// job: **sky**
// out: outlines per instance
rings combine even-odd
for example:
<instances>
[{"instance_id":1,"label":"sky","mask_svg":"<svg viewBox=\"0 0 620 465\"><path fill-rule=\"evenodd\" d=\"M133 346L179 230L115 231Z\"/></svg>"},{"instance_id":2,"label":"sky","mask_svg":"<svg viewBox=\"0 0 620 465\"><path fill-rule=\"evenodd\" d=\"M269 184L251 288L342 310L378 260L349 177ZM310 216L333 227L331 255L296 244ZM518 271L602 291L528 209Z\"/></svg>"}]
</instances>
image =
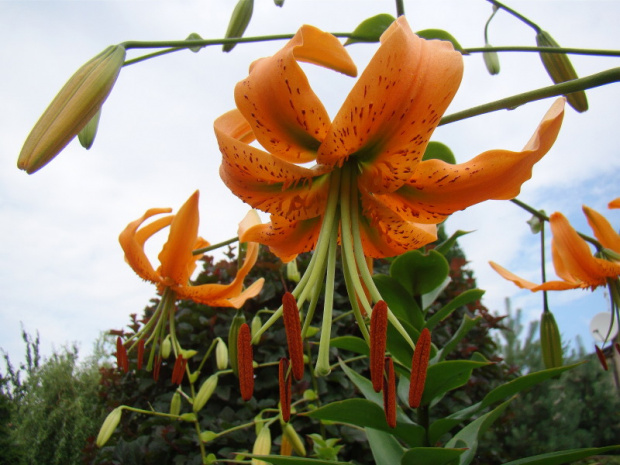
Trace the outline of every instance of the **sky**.
<instances>
[{"instance_id":1,"label":"sky","mask_svg":"<svg viewBox=\"0 0 620 465\"><path fill-rule=\"evenodd\" d=\"M239 45L229 54L215 46L195 54L185 50L124 68L103 109L98 136L92 149L86 152L75 140L44 169L30 176L16 168L17 157L28 133L50 101L75 70L109 45L131 40L180 40L195 32L206 38L223 37L234 1L66 1L0 0L0 152L0 346L15 362L23 359L22 327L32 335L39 331L43 355L76 342L82 355L89 353L100 332L127 325L130 313L140 313L154 293L152 285L142 282L124 262L117 236L126 225L150 207L179 207L195 189L201 189L201 235L213 243L233 237L248 208L225 188L218 175L220 156L212 129L213 119L234 107L233 85L246 76L251 61L275 53L284 42ZM580 208L583 203L605 214L616 228L620 223L620 212L606 210L607 201L620 196L616 175L620 166L617 103L620 96L618 84L588 91L590 111L580 114L567 107L563 128L553 149L534 169L534 177L523 186L519 199L545 212L562 211L579 231L590 233ZM526 278L539 282L539 237L531 234L526 223L530 215L509 202L489 201L453 215L447 222L447 231L475 231L460 240L481 289L487 289L483 302L492 310L505 313L505 299L510 297L512 308L522 308L526 319L539 318L543 296L520 290L494 273L487 261L493 260ZM544 27L565 47L620 49L620 34L617 28L620 2L593 0L510 1L511 6ZM294 32L304 23L332 32L352 31L362 20L379 13L395 13L392 0L287 0L281 9L268 0L256 0L254 15L245 36ZM552 101L547 99L509 111L498 112L440 127L432 138L450 146L461 163L490 148L522 149ZM463 83L448 113L551 84L536 54L506 53L500 55L501 73L490 77L479 54L466 56ZM436 27L449 31L465 47L483 46L483 29L492 7L485 0L404 0L408 19L414 31ZM610 310L605 291L574 291L550 294L550 304L566 340L581 336L587 348L593 348L588 326L594 314ZM310 83L334 116L354 82L351 78L309 66ZM492 45L535 45L532 30L504 12L499 12L488 30ZM618 58L572 56L573 63L581 77L618 66ZM361 71L378 46L358 43L348 48ZM155 257L159 249L155 245L147 250Z\"/></svg>"}]
</instances>

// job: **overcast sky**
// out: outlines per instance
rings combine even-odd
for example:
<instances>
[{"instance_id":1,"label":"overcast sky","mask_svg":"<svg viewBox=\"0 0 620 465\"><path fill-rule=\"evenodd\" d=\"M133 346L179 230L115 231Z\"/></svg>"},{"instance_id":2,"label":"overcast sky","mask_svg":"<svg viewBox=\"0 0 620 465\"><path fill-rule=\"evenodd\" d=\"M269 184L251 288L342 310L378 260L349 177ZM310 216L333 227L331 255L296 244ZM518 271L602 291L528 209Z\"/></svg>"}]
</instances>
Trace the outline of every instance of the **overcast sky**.
<instances>
[{"instance_id":1,"label":"overcast sky","mask_svg":"<svg viewBox=\"0 0 620 465\"><path fill-rule=\"evenodd\" d=\"M196 54L184 51L124 68L104 108L95 146L87 153L75 140L44 170L29 176L15 167L16 159L28 132L64 82L84 63L107 46L129 40L179 40L195 31L205 38L223 37L234 1L50 1L0 0L0 188L0 322L0 345L15 361L23 358L20 324L30 333L40 332L44 354L75 340L85 355L100 332L127 324L129 313L139 313L155 293L152 285L142 282L124 262L117 236L127 223L151 207L179 207L195 189L201 189L201 234L213 243L232 237L247 208L227 190L217 175L220 159L212 128L213 119L233 107L233 85L244 77L252 60L274 53L283 43L239 45L229 55L214 47ZM580 209L584 203L604 213L616 227L620 224L620 212L606 210L607 201L619 196L618 84L588 91L590 110L582 115L567 107L564 126L552 151L535 167L533 179L524 185L520 199L548 212L562 211L579 230L590 234ZM496 275L486 263L491 259L534 281L540 281L538 240L524 223L530 216L509 202L494 201L459 212L447 221L448 230L477 230L460 241L482 288L487 290L483 303L502 313L506 296L529 317L539 317L542 295L521 291ZM620 49L618 26L620 3L613 1L580 0L514 1L509 4L547 29L562 46ZM395 13L392 0L287 0L283 8L276 8L271 0L256 0L255 13L246 35L295 32L305 22L329 31L352 31L362 20L379 13ZM449 144L460 163L490 148L518 150L526 143L552 101L547 99L512 111L499 112L438 128L432 139ZM500 75L488 76L480 55L466 56L464 81L448 113L550 84L536 54L502 53ZM464 47L483 46L483 28L492 8L485 0L405 0L408 19L413 29L442 28L452 33ZM594 314L609 310L604 290L551 293L551 305L564 335L570 339L580 334L589 348L593 347L587 326ZM325 70L311 69L311 83L333 116L355 81ZM533 31L502 11L489 27L492 45L534 45ZM618 59L574 56L573 63L582 76L618 66ZM359 44L348 47L360 71L378 46Z\"/></svg>"}]
</instances>

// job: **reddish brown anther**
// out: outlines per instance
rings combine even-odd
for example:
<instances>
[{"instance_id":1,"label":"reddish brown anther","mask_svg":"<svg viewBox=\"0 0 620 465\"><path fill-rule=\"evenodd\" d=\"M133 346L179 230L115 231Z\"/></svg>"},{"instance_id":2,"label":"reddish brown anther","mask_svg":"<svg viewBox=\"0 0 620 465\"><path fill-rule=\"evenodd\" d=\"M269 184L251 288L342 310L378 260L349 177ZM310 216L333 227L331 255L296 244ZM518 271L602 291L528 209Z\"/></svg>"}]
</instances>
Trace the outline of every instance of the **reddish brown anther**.
<instances>
[{"instance_id":1,"label":"reddish brown anther","mask_svg":"<svg viewBox=\"0 0 620 465\"><path fill-rule=\"evenodd\" d=\"M603 352L596 344L595 346L596 354L602 366L605 371L608 371L608 366L605 354Z\"/></svg>"},{"instance_id":2,"label":"reddish brown anther","mask_svg":"<svg viewBox=\"0 0 620 465\"><path fill-rule=\"evenodd\" d=\"M375 392L381 391L383 384L384 362L387 335L388 317L388 308L385 301L379 300L375 305L372 311L370 326L370 371L371 379Z\"/></svg>"},{"instance_id":3,"label":"reddish brown anther","mask_svg":"<svg viewBox=\"0 0 620 465\"><path fill-rule=\"evenodd\" d=\"M180 353L175 360L175 364L173 370L171 381L174 384L180 385L182 383L184 376L187 364L187 360Z\"/></svg>"},{"instance_id":4,"label":"reddish brown anther","mask_svg":"<svg viewBox=\"0 0 620 465\"><path fill-rule=\"evenodd\" d=\"M157 355L154 359L153 374L153 378L155 382L157 382L159 378L160 371L162 360L161 356Z\"/></svg>"},{"instance_id":5,"label":"reddish brown anther","mask_svg":"<svg viewBox=\"0 0 620 465\"><path fill-rule=\"evenodd\" d=\"M431 341L431 335L428 329L424 328L419 336L413 356L412 361L409 396L409 407L416 408L420 406L425 384L430 353Z\"/></svg>"},{"instance_id":6,"label":"reddish brown anther","mask_svg":"<svg viewBox=\"0 0 620 465\"><path fill-rule=\"evenodd\" d=\"M122 369L126 374L129 370L129 366L127 352L125 347L123 344L121 337L117 337L116 344L116 351L117 365L119 369Z\"/></svg>"},{"instance_id":7,"label":"reddish brown anther","mask_svg":"<svg viewBox=\"0 0 620 465\"><path fill-rule=\"evenodd\" d=\"M288 345L290 361L292 368L293 375L297 381L302 380L304 371L303 348L303 342L301 334L301 327L298 309L295 298L290 292L284 294L282 301L283 305L283 317Z\"/></svg>"},{"instance_id":8,"label":"reddish brown anther","mask_svg":"<svg viewBox=\"0 0 620 465\"><path fill-rule=\"evenodd\" d=\"M615 347L616 351L620 354L620 343L615 343Z\"/></svg>"},{"instance_id":9,"label":"reddish brown anther","mask_svg":"<svg viewBox=\"0 0 620 465\"><path fill-rule=\"evenodd\" d=\"M239 382L241 395L244 401L248 401L252 398L254 386L253 352L251 341L251 334L250 329L246 322L240 326L237 341L237 350L238 366Z\"/></svg>"},{"instance_id":10,"label":"reddish brown anther","mask_svg":"<svg viewBox=\"0 0 620 465\"><path fill-rule=\"evenodd\" d=\"M288 422L290 418L291 408L291 393L292 377L289 372L289 360L284 357L280 359L279 366L279 388L280 404L282 419L284 422Z\"/></svg>"},{"instance_id":11,"label":"reddish brown anther","mask_svg":"<svg viewBox=\"0 0 620 465\"><path fill-rule=\"evenodd\" d=\"M384 360L385 369L387 376L387 380L382 375L383 387L383 396L386 421L390 428L396 428L396 390L395 375L393 361L391 357L385 357Z\"/></svg>"},{"instance_id":12,"label":"reddish brown anther","mask_svg":"<svg viewBox=\"0 0 620 465\"><path fill-rule=\"evenodd\" d=\"M137 369L140 370L142 369L144 352L145 345L145 341L142 339L140 339L137 346Z\"/></svg>"}]
</instances>

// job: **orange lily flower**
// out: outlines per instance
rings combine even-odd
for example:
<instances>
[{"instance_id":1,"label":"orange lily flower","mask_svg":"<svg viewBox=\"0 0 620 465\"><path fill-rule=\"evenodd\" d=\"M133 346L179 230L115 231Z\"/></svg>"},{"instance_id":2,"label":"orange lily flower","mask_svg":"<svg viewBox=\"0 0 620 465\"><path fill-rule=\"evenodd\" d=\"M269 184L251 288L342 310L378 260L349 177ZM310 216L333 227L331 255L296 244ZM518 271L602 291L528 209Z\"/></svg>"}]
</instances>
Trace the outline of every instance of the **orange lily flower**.
<instances>
[{"instance_id":1,"label":"orange lily flower","mask_svg":"<svg viewBox=\"0 0 620 465\"><path fill-rule=\"evenodd\" d=\"M510 199L518 194L522 183L531 177L532 166L550 149L558 134L563 114L564 99L560 99L553 105L522 152L491 150L463 164L452 165L438 160L421 160L430 137L459 87L463 71L462 57L449 42L423 40L412 32L404 17L399 17L381 37L381 45L332 122L297 62L310 62L354 76L356 68L341 43L334 37L310 26L303 26L289 43L275 55L252 63L248 77L237 85L235 92L237 108L215 120L215 130L223 157L220 175L231 191L253 207L271 214L271 222L250 228L243 239L264 243L286 262L297 254L314 249L324 222L326 206L331 195L343 195L335 185L349 175L353 191L347 194L350 209L360 210L359 225L364 254L371 257L395 256L436 240L436 225L453 212L488 199ZM256 139L266 151L249 145ZM303 166L314 161L313 167Z\"/></svg>"},{"instance_id":2,"label":"orange lily flower","mask_svg":"<svg viewBox=\"0 0 620 465\"><path fill-rule=\"evenodd\" d=\"M216 307L229 307L240 308L246 300L255 296L261 291L264 279L259 279L243 290L243 281L257 260L259 243L248 243L244 262L231 284L213 284L191 285L190 279L202 254L193 254L193 250L209 246L208 242L198 236L199 214L198 210L199 192L195 191L176 214L163 216L143 226L146 220L156 215L172 212L170 208L156 208L147 210L140 218L128 224L118 238L124 252L126 261L140 277L157 285L162 297L154 314L141 330L125 343L133 341L130 350L136 346L153 341L160 347L157 361L161 361L162 353L163 329L168 321L172 345L177 360L174 378L178 384L182 380L187 359L193 355L182 349L176 338L172 316L175 310L175 302L179 299L188 299L199 303ZM144 249L145 242L168 225L170 229L169 236L158 257L160 264L156 270L146 255ZM256 212L252 210L239 225L239 234L260 222ZM118 341L117 354L120 362L126 356L123 345ZM148 366L149 371L153 368L155 343L153 344ZM141 366L141 359L137 364Z\"/></svg>"},{"instance_id":3,"label":"orange lily flower","mask_svg":"<svg viewBox=\"0 0 620 465\"><path fill-rule=\"evenodd\" d=\"M620 274L620 262L607 260L593 256L586 241L580 237L567 220L561 213L555 212L550 217L550 224L553 235L552 244L552 257L556 274L563 280L551 281L538 285L517 276L494 262L490 262L491 266L504 278L513 282L519 287L533 291L563 290L579 288L594 288L608 284L609 280L617 279ZM584 206L583 210L597 238L603 246L616 252L620 252L620 237L613 229L607 220L597 212Z\"/></svg>"}]
</instances>

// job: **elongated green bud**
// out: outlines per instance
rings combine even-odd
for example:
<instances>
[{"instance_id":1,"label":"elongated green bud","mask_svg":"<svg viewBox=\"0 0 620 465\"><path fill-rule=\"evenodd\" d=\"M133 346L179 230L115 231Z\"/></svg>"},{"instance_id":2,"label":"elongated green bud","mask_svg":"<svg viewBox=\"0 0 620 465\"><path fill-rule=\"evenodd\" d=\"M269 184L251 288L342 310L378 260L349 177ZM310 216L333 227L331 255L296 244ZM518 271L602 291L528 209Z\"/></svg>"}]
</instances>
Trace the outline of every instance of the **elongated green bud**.
<instances>
[{"instance_id":1,"label":"elongated green bud","mask_svg":"<svg viewBox=\"0 0 620 465\"><path fill-rule=\"evenodd\" d=\"M94 142L97 133L98 127L99 122L101 114L101 108L95 115L78 134L78 139L80 143L85 149L89 150Z\"/></svg>"},{"instance_id":2,"label":"elongated green bud","mask_svg":"<svg viewBox=\"0 0 620 465\"><path fill-rule=\"evenodd\" d=\"M253 13L254 0L239 0L234 9L224 38L241 38L249 23ZM234 43L223 45L223 51L229 52L237 45Z\"/></svg>"},{"instance_id":3,"label":"elongated green bud","mask_svg":"<svg viewBox=\"0 0 620 465\"><path fill-rule=\"evenodd\" d=\"M34 173L53 159L96 115L112 90L125 59L125 48L119 44L108 48L85 64L73 75L56 96L35 125L26 140L18 159L17 166L30 174Z\"/></svg>"},{"instance_id":4,"label":"elongated green bud","mask_svg":"<svg viewBox=\"0 0 620 465\"><path fill-rule=\"evenodd\" d=\"M193 405L193 412L199 412L209 400L216 388L218 383L218 374L213 374L205 381L204 381L195 397Z\"/></svg>"},{"instance_id":5,"label":"elongated green bud","mask_svg":"<svg viewBox=\"0 0 620 465\"><path fill-rule=\"evenodd\" d=\"M218 370L225 370L228 366L229 360L228 349L225 342L219 337L216 346L216 363Z\"/></svg>"},{"instance_id":6,"label":"elongated green bud","mask_svg":"<svg viewBox=\"0 0 620 465\"><path fill-rule=\"evenodd\" d=\"M298 268L296 259L294 259L287 263L286 267L287 279L294 282L298 283L300 280L301 276Z\"/></svg>"},{"instance_id":7,"label":"elongated green bud","mask_svg":"<svg viewBox=\"0 0 620 465\"><path fill-rule=\"evenodd\" d=\"M577 79L578 76L567 55L563 53L540 53L540 57L547 72L555 84ZM579 112L584 112L588 110L588 102L584 91L578 91L566 95L569 105ZM561 47L551 36L548 32L541 30L536 36L536 42L539 47Z\"/></svg>"},{"instance_id":8,"label":"elongated green bud","mask_svg":"<svg viewBox=\"0 0 620 465\"><path fill-rule=\"evenodd\" d=\"M287 438L291 444L293 449L297 455L302 457L306 456L306 449L303 441L294 428L290 423L286 423L283 429L283 436Z\"/></svg>"},{"instance_id":9,"label":"elongated green bud","mask_svg":"<svg viewBox=\"0 0 620 465\"><path fill-rule=\"evenodd\" d=\"M167 359L170 355L172 348L170 335L167 335L165 339L162 341L161 348L161 355L163 359Z\"/></svg>"},{"instance_id":10,"label":"elongated green bud","mask_svg":"<svg viewBox=\"0 0 620 465\"><path fill-rule=\"evenodd\" d=\"M115 430L119 423L121 419L123 406L119 406L110 412L104 421L101 427L97 437L96 442L97 447L101 447L105 445Z\"/></svg>"},{"instance_id":11,"label":"elongated green bud","mask_svg":"<svg viewBox=\"0 0 620 465\"><path fill-rule=\"evenodd\" d=\"M269 427L263 425L263 427L258 434L256 440L254 444L252 453L255 455L269 455L271 448L271 435ZM266 462L253 458L251 462L252 465L268 465Z\"/></svg>"},{"instance_id":12,"label":"elongated green bud","mask_svg":"<svg viewBox=\"0 0 620 465\"><path fill-rule=\"evenodd\" d=\"M557 324L553 315L550 311L544 311L541 317L540 334L540 339L543 362L546 368L550 368L561 367L563 364L563 359L561 338Z\"/></svg>"},{"instance_id":13,"label":"elongated green bud","mask_svg":"<svg viewBox=\"0 0 620 465\"><path fill-rule=\"evenodd\" d=\"M181 397L179 393L180 392L175 392L171 400L169 413L172 415L178 415L180 414L181 406Z\"/></svg>"},{"instance_id":14,"label":"elongated green bud","mask_svg":"<svg viewBox=\"0 0 620 465\"><path fill-rule=\"evenodd\" d=\"M229 362L234 374L238 377L237 349L237 342L239 329L246 321L245 316L241 310L237 310L237 311L232 321L229 329L228 342Z\"/></svg>"},{"instance_id":15,"label":"elongated green bud","mask_svg":"<svg viewBox=\"0 0 620 465\"><path fill-rule=\"evenodd\" d=\"M493 51L487 51L483 53L483 59L486 67L488 71L491 75L495 75L499 74L500 70L499 56L497 52ZM485 48L492 47L488 44L485 44Z\"/></svg>"}]
</instances>

